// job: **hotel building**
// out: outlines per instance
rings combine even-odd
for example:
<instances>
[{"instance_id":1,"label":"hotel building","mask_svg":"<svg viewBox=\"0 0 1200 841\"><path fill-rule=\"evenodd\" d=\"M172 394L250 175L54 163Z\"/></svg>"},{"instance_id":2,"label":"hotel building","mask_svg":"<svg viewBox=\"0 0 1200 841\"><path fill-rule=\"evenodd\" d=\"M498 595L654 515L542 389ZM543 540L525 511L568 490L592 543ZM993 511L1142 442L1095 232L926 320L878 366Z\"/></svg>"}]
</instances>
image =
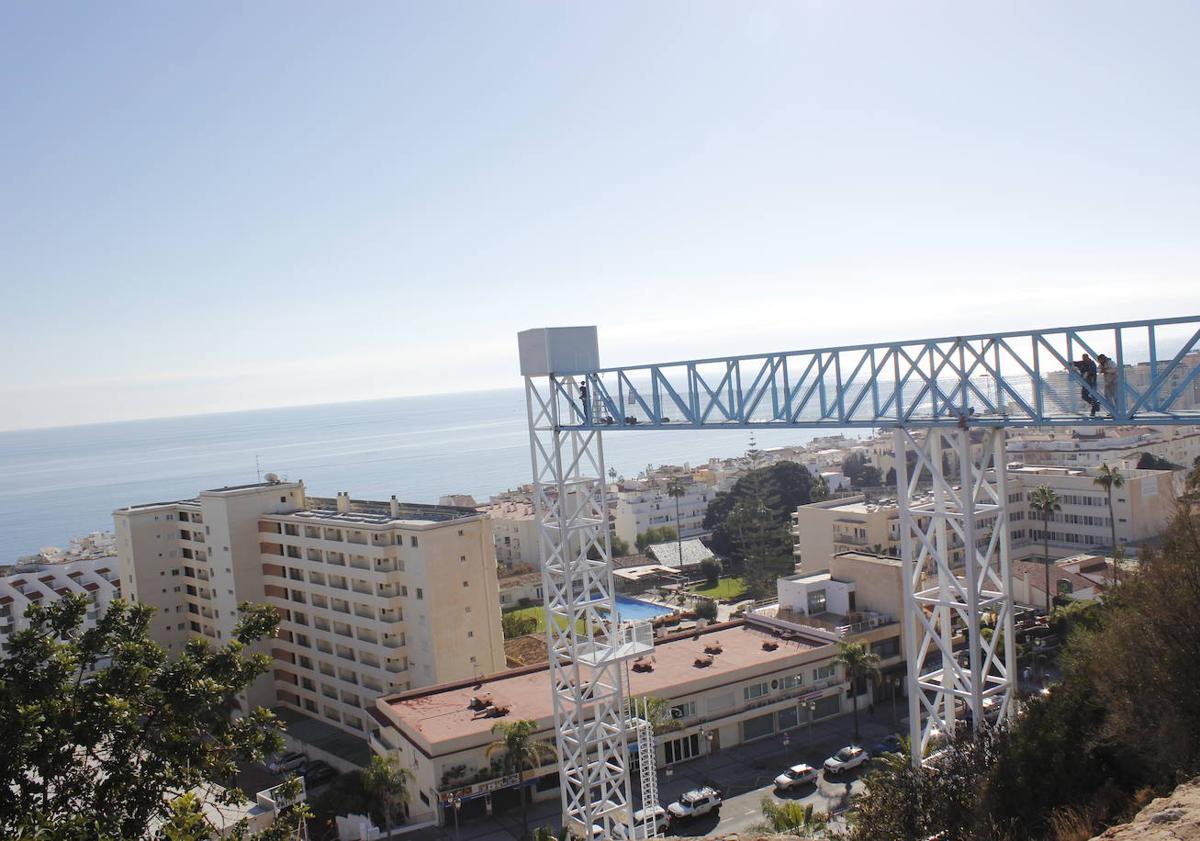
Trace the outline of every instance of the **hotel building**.
<instances>
[{"instance_id":1,"label":"hotel building","mask_svg":"<svg viewBox=\"0 0 1200 841\"><path fill-rule=\"evenodd\" d=\"M121 580L129 595L158 609L151 628L157 642L176 651L189 639L200 636L218 645L232 638L240 602L273 604L281 619L277 638L261 645L274 657L274 669L251 686L241 702L250 706L282 706L365 738L365 710L381 694L490 673L504 667L495 554L487 518L471 508L354 500L344 492L331 499L307 496L303 483L278 481L203 491L194 499L133 506L114 511Z\"/></svg>"}]
</instances>

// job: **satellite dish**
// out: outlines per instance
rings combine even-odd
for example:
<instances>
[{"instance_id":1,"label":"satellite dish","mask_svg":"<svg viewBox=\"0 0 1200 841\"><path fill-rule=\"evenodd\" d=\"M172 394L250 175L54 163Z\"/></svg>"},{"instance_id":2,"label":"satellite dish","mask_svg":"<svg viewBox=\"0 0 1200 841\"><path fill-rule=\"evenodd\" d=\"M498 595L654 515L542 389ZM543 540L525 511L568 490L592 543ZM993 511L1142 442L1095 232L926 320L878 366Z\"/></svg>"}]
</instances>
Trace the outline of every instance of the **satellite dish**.
<instances>
[{"instance_id":1,"label":"satellite dish","mask_svg":"<svg viewBox=\"0 0 1200 841\"><path fill-rule=\"evenodd\" d=\"M281 480L278 474L271 472L266 474L264 478L268 483L273 484L277 484L281 482Z\"/></svg>"}]
</instances>

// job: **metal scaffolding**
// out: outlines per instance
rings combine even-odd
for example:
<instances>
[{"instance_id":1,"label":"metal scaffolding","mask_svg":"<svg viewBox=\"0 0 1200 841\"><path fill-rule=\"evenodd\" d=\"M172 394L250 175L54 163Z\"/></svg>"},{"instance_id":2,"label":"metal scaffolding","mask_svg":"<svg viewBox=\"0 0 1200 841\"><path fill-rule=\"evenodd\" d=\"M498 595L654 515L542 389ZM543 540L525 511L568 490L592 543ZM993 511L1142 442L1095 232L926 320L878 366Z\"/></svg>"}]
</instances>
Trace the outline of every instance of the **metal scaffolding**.
<instances>
[{"instance_id":1,"label":"metal scaffolding","mask_svg":"<svg viewBox=\"0 0 1200 841\"><path fill-rule=\"evenodd\" d=\"M654 646L649 624L620 624L614 596L601 430L773 428L893 428L905 588L905 640L914 762L920 762L932 740L966 718L976 727L1013 713L1015 665L1014 634L1008 532L1004 436L1006 428L1035 426L1200 425L1200 316L1183 317L609 368L601 368L595 327L543 328L520 333L521 372L525 378L537 521L549 618L547 630L565 824L579 837L628 839L653 834L649 826L634 827L628 770L628 739L638 737L642 803L654 804L654 755L645 720L627 702L624 663ZM1110 379L1089 371L1083 355L1097 359L1108 349ZM953 453L958 475L949 473L945 453ZM980 629L985 616L994 630L989 638Z\"/></svg>"}]
</instances>

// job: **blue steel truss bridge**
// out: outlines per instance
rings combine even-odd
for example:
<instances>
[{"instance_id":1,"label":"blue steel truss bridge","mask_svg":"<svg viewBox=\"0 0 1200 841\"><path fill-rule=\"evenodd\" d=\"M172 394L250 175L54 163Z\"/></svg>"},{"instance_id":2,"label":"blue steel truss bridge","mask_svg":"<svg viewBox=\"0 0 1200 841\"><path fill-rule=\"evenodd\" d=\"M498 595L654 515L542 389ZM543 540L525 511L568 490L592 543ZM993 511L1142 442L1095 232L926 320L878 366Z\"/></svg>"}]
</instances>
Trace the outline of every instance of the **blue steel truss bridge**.
<instances>
[{"instance_id":1,"label":"blue steel truss bridge","mask_svg":"<svg viewBox=\"0 0 1200 841\"><path fill-rule=\"evenodd\" d=\"M547 608L564 621L547 623L565 825L581 837L641 838L655 835L651 821L638 825L632 814L626 745L631 735L647 742L648 722L628 705L624 668L630 659L652 650L649 626L616 623L603 451L603 434L690 429L891 429L894 437L904 582L905 640L913 762L919 762L931 737L952 731L963 716L983 727L985 708L1012 716L1016 674L1015 645L1001 651L997 642L1014 637L1007 510L1005 430L1014 426L1200 425L1200 315L1160 319L602 368L595 327L542 328L519 333L521 368L525 379L536 506ZM654 769L642 750L639 774L643 802L654 802ZM1003 632L988 640L980 632L980 617L992 613ZM959 470L948 476L942 454L953 448ZM954 651L954 634L966 633L966 650Z\"/></svg>"}]
</instances>

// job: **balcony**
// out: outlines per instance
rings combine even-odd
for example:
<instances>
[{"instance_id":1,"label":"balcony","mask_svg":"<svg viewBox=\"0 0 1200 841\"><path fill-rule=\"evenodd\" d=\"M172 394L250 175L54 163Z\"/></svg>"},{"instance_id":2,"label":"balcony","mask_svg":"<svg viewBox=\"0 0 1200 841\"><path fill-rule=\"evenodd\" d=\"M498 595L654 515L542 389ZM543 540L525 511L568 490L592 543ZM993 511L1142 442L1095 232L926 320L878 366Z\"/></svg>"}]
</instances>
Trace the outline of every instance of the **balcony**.
<instances>
[{"instance_id":1,"label":"balcony","mask_svg":"<svg viewBox=\"0 0 1200 841\"><path fill-rule=\"evenodd\" d=\"M355 604L354 609L354 615L361 618L375 620L375 611L370 608L363 605Z\"/></svg>"},{"instance_id":2,"label":"balcony","mask_svg":"<svg viewBox=\"0 0 1200 841\"><path fill-rule=\"evenodd\" d=\"M373 595L373 589L369 583L356 580L354 580L352 584L352 590L356 593L366 595Z\"/></svg>"},{"instance_id":3,"label":"balcony","mask_svg":"<svg viewBox=\"0 0 1200 841\"><path fill-rule=\"evenodd\" d=\"M390 662L386 664L386 670L391 673L398 673L407 671L407 664L400 662Z\"/></svg>"},{"instance_id":4,"label":"balcony","mask_svg":"<svg viewBox=\"0 0 1200 841\"><path fill-rule=\"evenodd\" d=\"M835 532L833 536L834 543L862 547L868 546L868 540L864 537L860 537L849 533Z\"/></svg>"},{"instance_id":5,"label":"balcony","mask_svg":"<svg viewBox=\"0 0 1200 841\"><path fill-rule=\"evenodd\" d=\"M378 636L374 631L358 628L357 638L361 641L376 644L378 643Z\"/></svg>"}]
</instances>

